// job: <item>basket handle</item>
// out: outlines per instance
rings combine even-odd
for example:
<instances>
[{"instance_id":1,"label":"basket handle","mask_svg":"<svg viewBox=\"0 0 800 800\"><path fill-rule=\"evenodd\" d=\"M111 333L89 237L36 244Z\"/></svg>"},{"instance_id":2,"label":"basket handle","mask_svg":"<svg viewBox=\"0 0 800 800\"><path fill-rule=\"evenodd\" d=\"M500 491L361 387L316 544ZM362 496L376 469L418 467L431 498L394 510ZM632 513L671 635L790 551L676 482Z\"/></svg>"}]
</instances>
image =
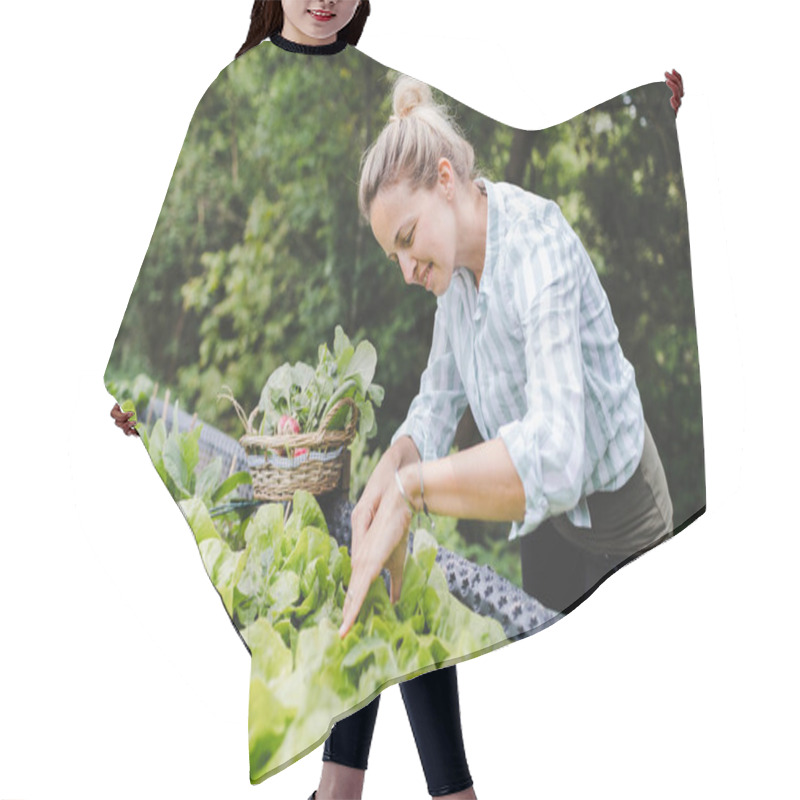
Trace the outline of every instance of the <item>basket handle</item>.
<instances>
[{"instance_id":1,"label":"basket handle","mask_svg":"<svg viewBox=\"0 0 800 800\"><path fill-rule=\"evenodd\" d=\"M324 433L333 418L343 405L349 405L353 412L349 422L345 429L348 436L353 435L358 418L358 409L355 401L351 398L345 397L336 402L327 413L321 422L317 433L320 435Z\"/></svg>"},{"instance_id":2,"label":"basket handle","mask_svg":"<svg viewBox=\"0 0 800 800\"><path fill-rule=\"evenodd\" d=\"M259 407L256 407L248 420L243 408L236 400L229 386L222 386L220 391L217 396L217 400L224 399L231 402L237 415L245 428L247 434L253 434L252 421Z\"/></svg>"},{"instance_id":3,"label":"basket handle","mask_svg":"<svg viewBox=\"0 0 800 800\"><path fill-rule=\"evenodd\" d=\"M255 434L255 418L259 410L258 404L252 411L247 421L246 425L246 429L249 434Z\"/></svg>"}]
</instances>

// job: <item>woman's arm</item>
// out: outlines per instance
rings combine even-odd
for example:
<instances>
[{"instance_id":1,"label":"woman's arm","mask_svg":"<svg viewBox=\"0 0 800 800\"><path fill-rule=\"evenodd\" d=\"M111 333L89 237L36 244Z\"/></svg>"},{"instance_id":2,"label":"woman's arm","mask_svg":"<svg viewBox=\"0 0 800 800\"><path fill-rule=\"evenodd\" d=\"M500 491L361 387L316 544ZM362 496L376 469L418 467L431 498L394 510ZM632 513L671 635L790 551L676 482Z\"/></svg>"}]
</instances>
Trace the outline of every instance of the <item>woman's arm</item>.
<instances>
[{"instance_id":1,"label":"woman's arm","mask_svg":"<svg viewBox=\"0 0 800 800\"><path fill-rule=\"evenodd\" d=\"M429 511L440 515L466 519L477 519L491 521L521 521L525 515L525 494L522 482L503 441L498 438L434 461L407 464L400 469L401 482L412 504L418 509L422 507L420 469L424 488L424 499Z\"/></svg>"},{"instance_id":2,"label":"woman's arm","mask_svg":"<svg viewBox=\"0 0 800 800\"><path fill-rule=\"evenodd\" d=\"M433 340L427 366L420 380L420 391L412 402L406 420L394 434L391 445L379 462L352 513L351 579L344 607L344 621L339 635L344 636L354 622L370 584L386 564L391 578L391 594L393 602L399 598L411 513L397 486L395 473L406 466L420 463L421 458L434 459L447 453L451 446L456 426L467 405L467 399L444 323L441 304L438 304L434 322Z\"/></svg>"},{"instance_id":3,"label":"woman's arm","mask_svg":"<svg viewBox=\"0 0 800 800\"><path fill-rule=\"evenodd\" d=\"M383 459L372 478L380 485L380 497L377 505L365 504L367 519L353 517L352 572L343 608L343 621L338 635L345 637L357 618L372 581L376 579L384 565L389 572L391 601L396 603L400 596L412 513L394 478L394 470L398 469L406 495L416 508L421 508L420 467L423 471L425 501L431 511L452 516L490 520L522 519L525 512L525 499L523 486L502 440L493 440L435 461L408 463L398 468ZM409 443L406 454L410 456L414 444Z\"/></svg>"}]
</instances>

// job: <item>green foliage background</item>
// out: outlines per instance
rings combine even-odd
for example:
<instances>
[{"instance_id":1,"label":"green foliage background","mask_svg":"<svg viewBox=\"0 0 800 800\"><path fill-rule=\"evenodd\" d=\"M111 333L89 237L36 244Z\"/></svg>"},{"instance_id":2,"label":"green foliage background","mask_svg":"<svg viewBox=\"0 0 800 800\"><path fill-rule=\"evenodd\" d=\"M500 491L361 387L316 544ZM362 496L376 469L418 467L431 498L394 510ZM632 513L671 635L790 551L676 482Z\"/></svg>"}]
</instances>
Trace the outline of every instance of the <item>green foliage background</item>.
<instances>
[{"instance_id":1,"label":"green foliage background","mask_svg":"<svg viewBox=\"0 0 800 800\"><path fill-rule=\"evenodd\" d=\"M357 342L367 337L379 352L375 380L387 390L378 418L378 434L368 447L385 449L417 390L431 340L435 297L406 286L398 269L389 263L358 214L356 200L360 158L390 115L390 87L396 74L351 47L332 58L301 58L265 42L226 68L201 99L185 140L158 222L111 355L105 382L129 380L143 371L180 398L182 407L237 437L242 432L230 406L215 399L222 384L227 384L246 408L254 408L267 377L285 361L315 363L318 345L331 341L337 323ZM611 100L563 124L536 133L509 128L441 94L473 146L484 175L494 180L507 180L558 202L589 252L609 296L625 354L635 368L646 417L665 463L678 525L705 504L700 388L685 198L674 118L665 84L651 84ZM469 542L505 537L508 527L459 523L460 535ZM455 442L461 448L477 440L467 413Z\"/></svg>"}]
</instances>

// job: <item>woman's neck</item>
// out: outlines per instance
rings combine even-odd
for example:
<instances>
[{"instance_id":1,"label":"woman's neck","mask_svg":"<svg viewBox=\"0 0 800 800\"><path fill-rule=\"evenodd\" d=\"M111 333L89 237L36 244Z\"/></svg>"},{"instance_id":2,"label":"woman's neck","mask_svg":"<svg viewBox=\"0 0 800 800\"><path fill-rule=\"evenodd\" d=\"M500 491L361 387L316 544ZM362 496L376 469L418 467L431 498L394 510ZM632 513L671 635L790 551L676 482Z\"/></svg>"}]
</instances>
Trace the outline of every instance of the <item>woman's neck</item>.
<instances>
[{"instance_id":1,"label":"woman's neck","mask_svg":"<svg viewBox=\"0 0 800 800\"><path fill-rule=\"evenodd\" d=\"M322 39L316 39L306 34L290 22L288 18L284 17L284 23L280 35L285 39L299 45L311 46L312 47L329 45L336 42L338 34L335 33L329 37Z\"/></svg>"},{"instance_id":2,"label":"woman's neck","mask_svg":"<svg viewBox=\"0 0 800 800\"><path fill-rule=\"evenodd\" d=\"M463 234L460 238L461 243L457 257L456 263L467 268L473 275L476 287L479 288L484 266L486 249L488 210L488 200L483 187L471 181L469 191L460 204L456 211L458 228Z\"/></svg>"}]
</instances>

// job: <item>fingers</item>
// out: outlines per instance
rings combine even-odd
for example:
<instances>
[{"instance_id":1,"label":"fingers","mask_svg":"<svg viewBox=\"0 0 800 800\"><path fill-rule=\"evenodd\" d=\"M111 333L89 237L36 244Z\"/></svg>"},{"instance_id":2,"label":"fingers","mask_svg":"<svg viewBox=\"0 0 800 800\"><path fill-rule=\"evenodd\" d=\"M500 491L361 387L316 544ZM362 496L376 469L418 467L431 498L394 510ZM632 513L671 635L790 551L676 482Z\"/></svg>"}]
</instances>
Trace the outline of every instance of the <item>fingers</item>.
<instances>
[{"instance_id":1,"label":"fingers","mask_svg":"<svg viewBox=\"0 0 800 800\"><path fill-rule=\"evenodd\" d=\"M668 78L666 82L671 91L677 96L682 97L684 93L683 90L682 83L672 79Z\"/></svg>"},{"instance_id":2,"label":"fingers","mask_svg":"<svg viewBox=\"0 0 800 800\"><path fill-rule=\"evenodd\" d=\"M371 502L366 496L362 496L361 500L356 504L351 515L351 521L352 541L351 550L355 549L356 543L361 541L364 535L371 525L377 511L378 502Z\"/></svg>"},{"instance_id":3,"label":"fingers","mask_svg":"<svg viewBox=\"0 0 800 800\"><path fill-rule=\"evenodd\" d=\"M390 599L393 605L395 604L400 600L403 580L403 568L398 569L390 569Z\"/></svg>"},{"instance_id":4,"label":"fingers","mask_svg":"<svg viewBox=\"0 0 800 800\"><path fill-rule=\"evenodd\" d=\"M117 421L116 424L124 431L126 435L131 435L140 436L136 429L137 421L131 418L131 416L126 416L126 418L122 421ZM131 415L134 412L130 412Z\"/></svg>"},{"instance_id":5,"label":"fingers","mask_svg":"<svg viewBox=\"0 0 800 800\"><path fill-rule=\"evenodd\" d=\"M353 556L351 577L343 606L343 621L339 631L340 638L344 638L357 619L372 582L377 579L383 566L383 560L374 548L362 557ZM401 593L403 574L409 537L405 534L385 563L390 575L390 599L393 604L399 601Z\"/></svg>"},{"instance_id":6,"label":"fingers","mask_svg":"<svg viewBox=\"0 0 800 800\"><path fill-rule=\"evenodd\" d=\"M368 571L359 565L353 568L343 607L343 621L339 631L340 638L344 638L356 621L372 581L377 575L371 577Z\"/></svg>"},{"instance_id":7,"label":"fingers","mask_svg":"<svg viewBox=\"0 0 800 800\"><path fill-rule=\"evenodd\" d=\"M404 569L408 546L408 535L411 516L402 499L401 504L393 509L388 502L382 503L374 523L358 538L354 532L352 548L350 581L343 606L343 620L338 634L343 638L355 623L373 581L379 577L382 567L386 566L390 575L390 594L392 603L396 603L400 597Z\"/></svg>"},{"instance_id":8,"label":"fingers","mask_svg":"<svg viewBox=\"0 0 800 800\"><path fill-rule=\"evenodd\" d=\"M408 530L406 526L406 531L386 562L386 566L389 572L390 578L390 599L393 604L397 603L400 599L402 586L404 569L408 550Z\"/></svg>"},{"instance_id":9,"label":"fingers","mask_svg":"<svg viewBox=\"0 0 800 800\"><path fill-rule=\"evenodd\" d=\"M684 95L683 83L682 76L674 69L670 72L665 72L666 81L668 88L672 91L673 95L670 99L670 104L676 114L681 104L681 99Z\"/></svg>"},{"instance_id":10,"label":"fingers","mask_svg":"<svg viewBox=\"0 0 800 800\"><path fill-rule=\"evenodd\" d=\"M115 421L115 425L121 429L127 435L134 435L138 437L139 433L136 429L137 422L133 417L135 412L123 412L118 403L111 410L110 415Z\"/></svg>"},{"instance_id":11,"label":"fingers","mask_svg":"<svg viewBox=\"0 0 800 800\"><path fill-rule=\"evenodd\" d=\"M351 515L351 577L343 607L343 622L339 631L340 639L345 636L356 620L372 580L369 576L366 548L367 544L367 535L375 517L380 498L373 502L365 492L361 499L355 506Z\"/></svg>"}]
</instances>

